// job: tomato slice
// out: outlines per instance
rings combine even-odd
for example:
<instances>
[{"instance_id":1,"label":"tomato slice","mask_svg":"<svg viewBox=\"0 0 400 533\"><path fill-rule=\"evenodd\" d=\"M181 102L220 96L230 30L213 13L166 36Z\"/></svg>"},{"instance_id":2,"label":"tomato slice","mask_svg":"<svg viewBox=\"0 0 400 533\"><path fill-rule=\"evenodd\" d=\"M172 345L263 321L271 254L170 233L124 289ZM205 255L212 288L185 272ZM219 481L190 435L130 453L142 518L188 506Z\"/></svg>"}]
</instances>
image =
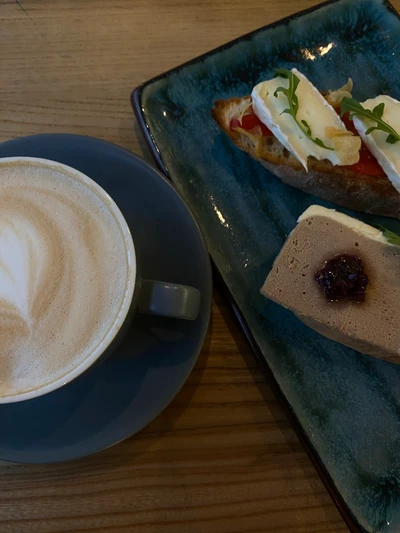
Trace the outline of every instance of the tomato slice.
<instances>
[{"instance_id":1,"label":"tomato slice","mask_svg":"<svg viewBox=\"0 0 400 533\"><path fill-rule=\"evenodd\" d=\"M261 129L263 136L272 136L273 134L265 124L263 124L255 114L252 107L250 107L247 113L242 118L242 123L236 118L231 119L230 124L230 128L233 130L238 127L240 127L245 130L249 131L253 129L258 125Z\"/></svg>"},{"instance_id":2,"label":"tomato slice","mask_svg":"<svg viewBox=\"0 0 400 533\"><path fill-rule=\"evenodd\" d=\"M362 140L361 146L359 163L343 167L362 174L378 177L386 177L386 175L379 164L376 159L369 150ZM347 113L341 118L347 129L357 135L358 133L354 126L353 121L349 117L349 113ZM336 110L339 114L341 110L337 108Z\"/></svg>"}]
</instances>

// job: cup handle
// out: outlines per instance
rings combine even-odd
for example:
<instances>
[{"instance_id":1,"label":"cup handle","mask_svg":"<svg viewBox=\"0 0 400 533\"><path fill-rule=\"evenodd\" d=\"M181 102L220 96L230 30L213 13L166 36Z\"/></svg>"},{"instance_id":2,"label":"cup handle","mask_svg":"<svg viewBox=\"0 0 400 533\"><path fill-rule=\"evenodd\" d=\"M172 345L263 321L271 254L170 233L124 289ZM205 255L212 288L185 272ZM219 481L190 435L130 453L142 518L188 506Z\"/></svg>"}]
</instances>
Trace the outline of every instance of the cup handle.
<instances>
[{"instance_id":1,"label":"cup handle","mask_svg":"<svg viewBox=\"0 0 400 533\"><path fill-rule=\"evenodd\" d=\"M138 312L145 314L155 315L188 320L195 320L199 313L201 297L200 291L193 287L189 286L160 281L141 279L138 300Z\"/></svg>"}]
</instances>

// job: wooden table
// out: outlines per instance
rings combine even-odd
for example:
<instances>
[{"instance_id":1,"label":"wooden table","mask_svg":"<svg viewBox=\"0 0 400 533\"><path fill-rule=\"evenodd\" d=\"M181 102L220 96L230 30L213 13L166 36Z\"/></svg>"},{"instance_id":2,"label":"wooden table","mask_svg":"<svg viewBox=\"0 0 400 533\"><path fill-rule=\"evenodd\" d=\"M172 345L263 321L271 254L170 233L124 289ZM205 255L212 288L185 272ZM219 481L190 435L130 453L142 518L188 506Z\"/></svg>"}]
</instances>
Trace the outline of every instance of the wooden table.
<instances>
[{"instance_id":1,"label":"wooden table","mask_svg":"<svg viewBox=\"0 0 400 533\"><path fill-rule=\"evenodd\" d=\"M68 464L45 466L24 466L0 463L0 532L36 533L52 532L219 533L320 533L348 531L259 369L254 357L225 299L216 290L210 329L199 361L184 388L169 407L140 434L98 455ZM135 86L159 73L255 28L315 4L315 0L63 0L0 0L0 141L31 134L64 132L90 135L114 142L152 161L131 111L128 95Z\"/></svg>"}]
</instances>

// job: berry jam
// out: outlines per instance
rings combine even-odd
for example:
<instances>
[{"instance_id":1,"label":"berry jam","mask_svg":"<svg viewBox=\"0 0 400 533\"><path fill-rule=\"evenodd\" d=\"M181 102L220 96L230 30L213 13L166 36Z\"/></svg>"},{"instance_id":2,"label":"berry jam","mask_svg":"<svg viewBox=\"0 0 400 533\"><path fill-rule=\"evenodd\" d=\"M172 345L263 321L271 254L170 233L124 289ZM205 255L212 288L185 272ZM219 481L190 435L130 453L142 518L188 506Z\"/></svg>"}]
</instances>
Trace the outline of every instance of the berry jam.
<instances>
[{"instance_id":1,"label":"berry jam","mask_svg":"<svg viewBox=\"0 0 400 533\"><path fill-rule=\"evenodd\" d=\"M346 254L342 254L334 257L326 262L321 270L315 273L315 278L323 290L326 297L331 301L346 300L351 300L357 302L361 302L365 301L365 293L368 283L368 277L364 270L364 265L362 260L357 256Z\"/></svg>"}]
</instances>

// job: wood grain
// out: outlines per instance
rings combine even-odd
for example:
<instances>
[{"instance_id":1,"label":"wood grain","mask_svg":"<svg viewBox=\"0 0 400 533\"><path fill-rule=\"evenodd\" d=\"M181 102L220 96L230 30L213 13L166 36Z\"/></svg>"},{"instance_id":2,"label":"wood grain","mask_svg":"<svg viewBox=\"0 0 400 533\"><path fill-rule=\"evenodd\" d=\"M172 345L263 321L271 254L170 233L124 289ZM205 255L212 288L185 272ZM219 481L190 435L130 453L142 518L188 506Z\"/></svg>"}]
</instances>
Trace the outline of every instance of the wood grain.
<instances>
[{"instance_id":1,"label":"wood grain","mask_svg":"<svg viewBox=\"0 0 400 533\"><path fill-rule=\"evenodd\" d=\"M348 531L266 382L225 300L216 290L211 326L198 364L180 394L158 418L137 436L91 458L61 465L39 466L0 465L0 533L91 532L179 533L319 533ZM66 132L96 136L121 145L151 160L137 127L129 103L130 90L145 80L248 31L315 4L315 0L188 0L85 0L0 0L0 141L36 133Z\"/></svg>"}]
</instances>

